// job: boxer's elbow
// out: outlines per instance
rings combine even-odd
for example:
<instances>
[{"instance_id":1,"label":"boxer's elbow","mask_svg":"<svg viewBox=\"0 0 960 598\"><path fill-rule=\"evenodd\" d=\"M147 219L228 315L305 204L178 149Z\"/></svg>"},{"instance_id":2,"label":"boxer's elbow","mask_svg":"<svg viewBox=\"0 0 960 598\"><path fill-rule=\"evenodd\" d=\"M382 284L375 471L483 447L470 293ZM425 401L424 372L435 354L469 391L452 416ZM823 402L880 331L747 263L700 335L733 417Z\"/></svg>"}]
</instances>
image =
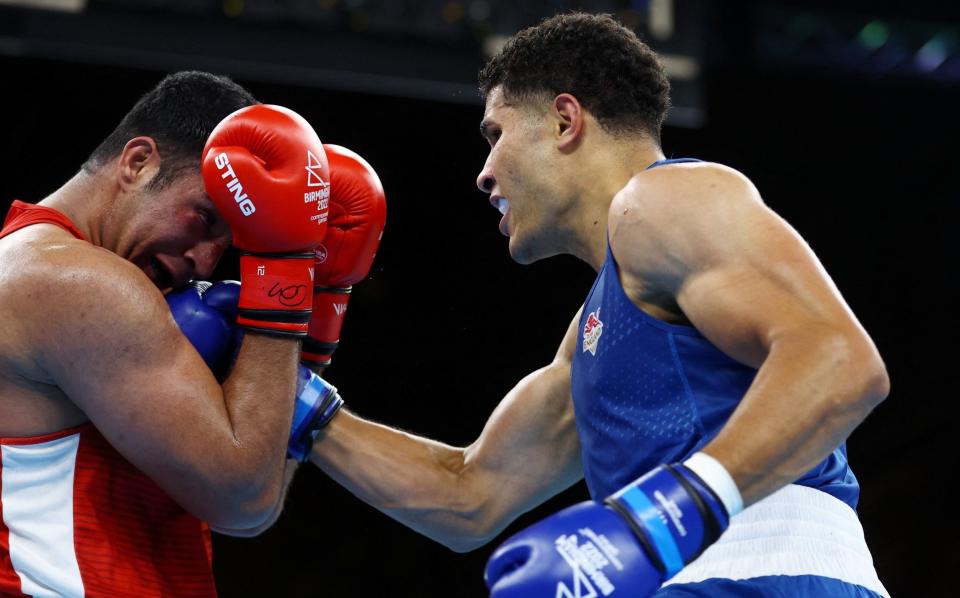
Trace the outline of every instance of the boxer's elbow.
<instances>
[{"instance_id":1,"label":"boxer's elbow","mask_svg":"<svg viewBox=\"0 0 960 598\"><path fill-rule=\"evenodd\" d=\"M467 553L484 546L496 537L506 524L499 525L492 519L485 518L481 513L460 511L456 516L458 520L455 528L442 536L433 538L455 553Z\"/></svg>"},{"instance_id":2,"label":"boxer's elbow","mask_svg":"<svg viewBox=\"0 0 960 598\"><path fill-rule=\"evenodd\" d=\"M437 504L434 516L426 518L429 523L419 530L452 551L459 553L469 552L485 545L498 535L512 519L502 513L502 506L497 499L497 486L490 484L483 476L472 470L469 464L464 463L462 467L454 471L454 479L442 495L442 500Z\"/></svg>"},{"instance_id":3,"label":"boxer's elbow","mask_svg":"<svg viewBox=\"0 0 960 598\"><path fill-rule=\"evenodd\" d=\"M833 394L836 399L834 407L836 411L852 412L865 416L888 396L890 391L890 380L886 367L873 342L863 332L843 334L838 333L826 339L828 355L833 367L832 378L842 385L841 391Z\"/></svg>"},{"instance_id":4,"label":"boxer's elbow","mask_svg":"<svg viewBox=\"0 0 960 598\"><path fill-rule=\"evenodd\" d=\"M234 528L211 526L212 530L223 535L242 538L251 538L259 536L272 527L276 522L279 516L281 510L277 507L263 522L253 527L246 527Z\"/></svg>"},{"instance_id":5,"label":"boxer's elbow","mask_svg":"<svg viewBox=\"0 0 960 598\"><path fill-rule=\"evenodd\" d=\"M209 503L207 509L209 516L201 517L213 527L232 530L265 530L271 525L282 495L282 485L279 476L260 473L245 475L239 470L233 475L222 477L212 482L208 493Z\"/></svg>"},{"instance_id":6,"label":"boxer's elbow","mask_svg":"<svg viewBox=\"0 0 960 598\"><path fill-rule=\"evenodd\" d=\"M221 535L229 536L239 538L253 538L260 535L271 526L264 526L248 529L236 529L222 528L214 526L211 526L211 530Z\"/></svg>"},{"instance_id":7,"label":"boxer's elbow","mask_svg":"<svg viewBox=\"0 0 960 598\"><path fill-rule=\"evenodd\" d=\"M431 444L429 467L419 470L419 474L402 476L404 480L415 479L417 483L390 487L391 491L363 497L371 505L423 535L455 552L465 553L483 546L499 534L514 517L509 514L505 501L502 481L485 468L477 466L469 449L456 449L437 444Z\"/></svg>"},{"instance_id":8,"label":"boxer's elbow","mask_svg":"<svg viewBox=\"0 0 960 598\"><path fill-rule=\"evenodd\" d=\"M443 542L444 546L445 546L452 551L461 554L471 552L485 545L496 535L488 537L467 537L454 539L448 542Z\"/></svg>"},{"instance_id":9,"label":"boxer's elbow","mask_svg":"<svg viewBox=\"0 0 960 598\"><path fill-rule=\"evenodd\" d=\"M860 398L863 405L868 411L873 409L889 396L891 383L888 372L884 363L874 348L873 352L868 352L858 359L861 373L860 388Z\"/></svg>"},{"instance_id":10,"label":"boxer's elbow","mask_svg":"<svg viewBox=\"0 0 960 598\"><path fill-rule=\"evenodd\" d=\"M259 496L255 497L245 497L234 494L224 494L208 509L209 515L201 518L208 522L212 527L220 529L250 532L254 530L263 531L271 526L270 518L274 511L274 504L270 503L268 498Z\"/></svg>"},{"instance_id":11,"label":"boxer's elbow","mask_svg":"<svg viewBox=\"0 0 960 598\"><path fill-rule=\"evenodd\" d=\"M244 529L250 531L252 535L257 535L272 526L279 514L279 508L283 491L278 485L270 485L262 489L260 493L246 500L242 507L240 514L244 522ZM257 533L252 533L255 529Z\"/></svg>"},{"instance_id":12,"label":"boxer's elbow","mask_svg":"<svg viewBox=\"0 0 960 598\"><path fill-rule=\"evenodd\" d=\"M483 484L481 490L471 492L461 493L462 500L451 509L457 519L456 532L441 542L453 552L464 553L472 551L485 545L494 539L515 519L516 515L510 513L496 491L490 492L498 486L490 486Z\"/></svg>"},{"instance_id":13,"label":"boxer's elbow","mask_svg":"<svg viewBox=\"0 0 960 598\"><path fill-rule=\"evenodd\" d=\"M377 506L380 510L389 516L403 523L415 531L438 543L454 552L461 553L469 552L489 542L496 534L492 525L485 521L479 511L464 504L451 501L443 501L427 506L417 506L391 507Z\"/></svg>"}]
</instances>

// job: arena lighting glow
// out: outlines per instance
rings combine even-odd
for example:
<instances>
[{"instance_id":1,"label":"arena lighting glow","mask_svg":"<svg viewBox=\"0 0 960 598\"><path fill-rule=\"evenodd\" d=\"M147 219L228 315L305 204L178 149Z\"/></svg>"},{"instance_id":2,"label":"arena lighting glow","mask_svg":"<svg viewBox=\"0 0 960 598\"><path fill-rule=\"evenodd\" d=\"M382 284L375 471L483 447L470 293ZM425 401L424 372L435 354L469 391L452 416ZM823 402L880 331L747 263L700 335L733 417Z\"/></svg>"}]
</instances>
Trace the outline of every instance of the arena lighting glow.
<instances>
[{"instance_id":1,"label":"arena lighting glow","mask_svg":"<svg viewBox=\"0 0 960 598\"><path fill-rule=\"evenodd\" d=\"M237 17L242 13L244 6L244 0L223 0L223 10L225 15L229 17Z\"/></svg>"},{"instance_id":2,"label":"arena lighting glow","mask_svg":"<svg viewBox=\"0 0 960 598\"><path fill-rule=\"evenodd\" d=\"M883 21L871 21L861 30L858 36L859 41L866 47L872 50L882 47L889 39L889 28Z\"/></svg>"},{"instance_id":3,"label":"arena lighting glow","mask_svg":"<svg viewBox=\"0 0 960 598\"><path fill-rule=\"evenodd\" d=\"M933 38L924 45L917 53L914 60L918 69L925 72L932 72L942 65L950 55L957 45L955 36L948 34L942 34Z\"/></svg>"},{"instance_id":4,"label":"arena lighting glow","mask_svg":"<svg viewBox=\"0 0 960 598\"><path fill-rule=\"evenodd\" d=\"M85 9L87 4L86 0L0 0L0 5L18 6L22 7L75 13L81 12Z\"/></svg>"},{"instance_id":5,"label":"arena lighting glow","mask_svg":"<svg viewBox=\"0 0 960 598\"><path fill-rule=\"evenodd\" d=\"M958 79L960 74L955 66L960 59L960 26L940 22L885 18L864 15L818 12L780 7L767 7L762 11L757 32L760 60L775 64L792 64L810 68L860 72L875 75L917 76L945 81Z\"/></svg>"}]
</instances>

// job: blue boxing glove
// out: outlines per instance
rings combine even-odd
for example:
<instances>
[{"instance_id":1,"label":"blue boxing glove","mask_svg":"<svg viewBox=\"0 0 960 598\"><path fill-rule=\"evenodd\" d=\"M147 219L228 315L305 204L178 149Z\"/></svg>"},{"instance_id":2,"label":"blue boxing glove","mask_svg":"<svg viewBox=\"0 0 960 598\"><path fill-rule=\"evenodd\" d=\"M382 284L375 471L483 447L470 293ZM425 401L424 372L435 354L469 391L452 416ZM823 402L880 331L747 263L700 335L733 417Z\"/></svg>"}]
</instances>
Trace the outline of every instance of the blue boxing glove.
<instances>
[{"instance_id":1,"label":"blue boxing glove","mask_svg":"<svg viewBox=\"0 0 960 598\"><path fill-rule=\"evenodd\" d=\"M486 567L485 580L493 598L577 596L617 596L639 598L651 595L667 580L696 558L723 533L729 523L729 517L742 509L742 500L732 479L720 463L703 453L698 453L685 463L660 466L609 497L603 502L587 501L561 511L511 537L493 553Z\"/></svg>"},{"instance_id":2,"label":"blue boxing glove","mask_svg":"<svg viewBox=\"0 0 960 598\"><path fill-rule=\"evenodd\" d=\"M194 281L167 294L166 300L173 316L183 333L199 353L219 381L225 379L231 368L237 342L235 322L240 285L237 281L225 281L214 284L204 281Z\"/></svg>"},{"instance_id":3,"label":"blue boxing glove","mask_svg":"<svg viewBox=\"0 0 960 598\"><path fill-rule=\"evenodd\" d=\"M337 392L336 388L302 365L298 365L297 393L287 457L301 462L305 461L309 454L314 440L322 427L328 423L343 405L343 400Z\"/></svg>"}]
</instances>

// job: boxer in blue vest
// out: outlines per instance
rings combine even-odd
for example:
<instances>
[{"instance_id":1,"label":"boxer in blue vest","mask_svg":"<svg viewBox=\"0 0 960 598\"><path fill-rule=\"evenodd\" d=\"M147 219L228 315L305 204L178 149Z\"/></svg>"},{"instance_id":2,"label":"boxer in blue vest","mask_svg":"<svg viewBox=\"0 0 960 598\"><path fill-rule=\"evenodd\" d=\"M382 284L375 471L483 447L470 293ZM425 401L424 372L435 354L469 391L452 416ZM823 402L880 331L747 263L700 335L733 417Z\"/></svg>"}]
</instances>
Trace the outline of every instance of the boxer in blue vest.
<instances>
[{"instance_id":1,"label":"boxer in blue vest","mask_svg":"<svg viewBox=\"0 0 960 598\"><path fill-rule=\"evenodd\" d=\"M599 273L551 363L527 376L501 401L475 443L458 448L375 424L341 410L317 436L309 459L361 498L417 531L461 552L488 543L517 517L584 477L593 500L568 508L512 536L491 554L485 579L494 597L679 596L885 596L855 512L860 487L848 464L844 440L888 393L889 379L877 349L808 245L791 226L766 206L748 177L728 167L692 159L665 159L659 131L669 104L669 83L657 55L611 17L574 13L556 16L515 35L480 73L486 105L480 129L491 150L476 183L502 215L499 225L514 260L524 265L562 252L580 258Z\"/></svg>"}]
</instances>

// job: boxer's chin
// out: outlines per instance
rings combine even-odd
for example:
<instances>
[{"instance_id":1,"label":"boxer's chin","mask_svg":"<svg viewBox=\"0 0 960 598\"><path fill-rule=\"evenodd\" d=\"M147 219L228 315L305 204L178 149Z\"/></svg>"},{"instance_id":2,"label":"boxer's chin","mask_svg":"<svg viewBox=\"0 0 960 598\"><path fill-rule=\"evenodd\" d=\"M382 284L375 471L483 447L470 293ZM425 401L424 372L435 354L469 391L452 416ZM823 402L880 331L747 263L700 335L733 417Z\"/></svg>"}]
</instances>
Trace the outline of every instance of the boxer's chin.
<instances>
[{"instance_id":1,"label":"boxer's chin","mask_svg":"<svg viewBox=\"0 0 960 598\"><path fill-rule=\"evenodd\" d=\"M511 258L517 263L523 265L528 265L546 258L568 252L563 248L557 246L556 240L546 235L542 234L536 229L532 230L528 229L524 230L516 226L511 232L508 245Z\"/></svg>"},{"instance_id":2,"label":"boxer's chin","mask_svg":"<svg viewBox=\"0 0 960 598\"><path fill-rule=\"evenodd\" d=\"M532 245L524 235L514 231L509 238L508 245L510 256L517 263L523 265L528 265L540 259L536 254Z\"/></svg>"}]
</instances>

